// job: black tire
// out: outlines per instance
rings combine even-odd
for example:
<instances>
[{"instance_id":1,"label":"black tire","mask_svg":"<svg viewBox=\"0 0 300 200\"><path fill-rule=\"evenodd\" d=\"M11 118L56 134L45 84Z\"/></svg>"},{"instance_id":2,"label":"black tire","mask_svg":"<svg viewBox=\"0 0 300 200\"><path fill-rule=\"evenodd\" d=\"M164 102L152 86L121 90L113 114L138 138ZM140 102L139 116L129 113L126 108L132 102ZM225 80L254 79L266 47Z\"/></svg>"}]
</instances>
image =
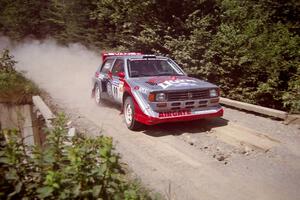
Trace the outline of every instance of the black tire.
<instances>
[{"instance_id":1,"label":"black tire","mask_svg":"<svg viewBox=\"0 0 300 200\"><path fill-rule=\"evenodd\" d=\"M139 130L142 126L142 124L135 120L134 117L135 109L133 101L131 97L129 95L125 100L123 107L124 111L123 110L124 116L124 120L128 128L129 129L134 131ZM130 115L130 111L131 109L131 113Z\"/></svg>"},{"instance_id":2,"label":"black tire","mask_svg":"<svg viewBox=\"0 0 300 200\"><path fill-rule=\"evenodd\" d=\"M100 86L97 84L95 86L95 93L94 98L95 96L95 102L97 105L101 105L103 101L102 96L102 94Z\"/></svg>"}]
</instances>

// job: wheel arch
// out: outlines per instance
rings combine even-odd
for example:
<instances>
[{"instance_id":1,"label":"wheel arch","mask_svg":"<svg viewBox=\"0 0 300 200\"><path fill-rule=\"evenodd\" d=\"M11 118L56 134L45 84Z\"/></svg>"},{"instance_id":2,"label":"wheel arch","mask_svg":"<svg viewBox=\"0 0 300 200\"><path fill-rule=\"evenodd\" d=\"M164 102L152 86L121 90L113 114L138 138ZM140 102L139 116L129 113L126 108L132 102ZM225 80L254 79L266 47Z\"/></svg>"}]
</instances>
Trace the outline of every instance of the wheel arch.
<instances>
[{"instance_id":1,"label":"wheel arch","mask_svg":"<svg viewBox=\"0 0 300 200\"><path fill-rule=\"evenodd\" d=\"M95 92L96 86L98 83L96 81L92 83L92 91L91 96L94 97L95 97Z\"/></svg>"},{"instance_id":2,"label":"wheel arch","mask_svg":"<svg viewBox=\"0 0 300 200\"><path fill-rule=\"evenodd\" d=\"M122 109L125 117L125 121L127 126L130 130L136 131L140 130L140 129L142 126L141 122L139 122L136 118L136 114L140 112L140 108L135 100L135 98L128 92L124 92L123 96ZM128 102L130 102L132 111L131 118L131 122L129 123L127 122L126 115L127 106L128 104L126 103L127 98L129 100ZM130 98L127 97L132 97Z\"/></svg>"},{"instance_id":3,"label":"wheel arch","mask_svg":"<svg viewBox=\"0 0 300 200\"><path fill-rule=\"evenodd\" d=\"M103 90L102 81L97 80L93 82L92 91L92 97L96 96L95 95L96 86L99 86L101 92L103 92Z\"/></svg>"},{"instance_id":4,"label":"wheel arch","mask_svg":"<svg viewBox=\"0 0 300 200\"><path fill-rule=\"evenodd\" d=\"M133 98L131 94L127 91L125 91L122 98L122 105L124 105L124 103L127 97L130 96L132 98Z\"/></svg>"},{"instance_id":5,"label":"wheel arch","mask_svg":"<svg viewBox=\"0 0 300 200\"><path fill-rule=\"evenodd\" d=\"M99 82L98 81L94 81L93 86L93 92L95 90L97 85L99 85Z\"/></svg>"}]
</instances>

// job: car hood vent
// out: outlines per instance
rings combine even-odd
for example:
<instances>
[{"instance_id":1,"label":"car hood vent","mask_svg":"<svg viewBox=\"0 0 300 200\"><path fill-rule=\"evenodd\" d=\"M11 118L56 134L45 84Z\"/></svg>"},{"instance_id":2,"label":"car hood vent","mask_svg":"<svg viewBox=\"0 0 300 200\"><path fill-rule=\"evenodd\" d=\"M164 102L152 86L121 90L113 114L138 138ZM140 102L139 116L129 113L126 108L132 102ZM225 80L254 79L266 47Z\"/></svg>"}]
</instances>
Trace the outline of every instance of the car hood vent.
<instances>
[{"instance_id":1,"label":"car hood vent","mask_svg":"<svg viewBox=\"0 0 300 200\"><path fill-rule=\"evenodd\" d=\"M157 83L152 81L147 81L146 83L153 86L153 85L157 85Z\"/></svg>"}]
</instances>

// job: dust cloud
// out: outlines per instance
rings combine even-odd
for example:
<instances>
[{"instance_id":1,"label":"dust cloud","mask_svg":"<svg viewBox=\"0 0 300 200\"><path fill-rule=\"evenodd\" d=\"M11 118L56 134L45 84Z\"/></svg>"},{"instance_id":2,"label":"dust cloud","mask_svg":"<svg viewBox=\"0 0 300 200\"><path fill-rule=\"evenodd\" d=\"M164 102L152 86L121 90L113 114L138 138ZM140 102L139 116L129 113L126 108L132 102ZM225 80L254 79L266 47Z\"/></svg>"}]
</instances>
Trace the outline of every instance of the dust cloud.
<instances>
[{"instance_id":1,"label":"dust cloud","mask_svg":"<svg viewBox=\"0 0 300 200\"><path fill-rule=\"evenodd\" d=\"M71 106L76 110L84 102L85 105L93 105L85 109L95 110L95 105L91 103L92 78L97 68L101 63L101 57L100 55L101 49L98 53L90 50L79 44L71 44L67 46L59 45L56 41L51 39L40 41L28 39L18 43L13 42L6 37L0 37L0 49L6 48L9 49L11 54L18 63L15 66L18 71L22 71L26 77L30 79L37 84L39 88L48 92L54 100L59 102L63 106Z\"/></svg>"},{"instance_id":2,"label":"dust cloud","mask_svg":"<svg viewBox=\"0 0 300 200\"><path fill-rule=\"evenodd\" d=\"M77 43L66 46L59 45L55 40L51 39L40 41L27 39L22 42L18 43L13 42L6 37L1 36L0 39L0 49L6 48L9 49L15 60L18 62L17 67L23 70L29 67L39 67L41 71L45 68L52 68L54 65L57 69L61 68L58 66L68 66L70 69L70 73L76 73L75 69L79 67L90 66L97 68L101 61L100 53L96 53Z\"/></svg>"},{"instance_id":3,"label":"dust cloud","mask_svg":"<svg viewBox=\"0 0 300 200\"><path fill-rule=\"evenodd\" d=\"M38 84L40 88L44 89L44 86L51 84L56 90L55 92L61 92L65 95L76 95L71 93L69 94L68 86L72 85L76 85L79 91L90 91L91 85L91 78L97 68L101 63L100 49L97 53L90 50L80 44L71 44L67 46L59 45L56 41L51 39L40 41L27 39L22 42L18 43L13 42L6 37L0 37L0 49L6 48L9 49L11 54L18 63L15 65L17 70L25 72L25 76L31 79ZM85 95L89 96L89 92L85 94L75 94L78 96Z\"/></svg>"}]
</instances>

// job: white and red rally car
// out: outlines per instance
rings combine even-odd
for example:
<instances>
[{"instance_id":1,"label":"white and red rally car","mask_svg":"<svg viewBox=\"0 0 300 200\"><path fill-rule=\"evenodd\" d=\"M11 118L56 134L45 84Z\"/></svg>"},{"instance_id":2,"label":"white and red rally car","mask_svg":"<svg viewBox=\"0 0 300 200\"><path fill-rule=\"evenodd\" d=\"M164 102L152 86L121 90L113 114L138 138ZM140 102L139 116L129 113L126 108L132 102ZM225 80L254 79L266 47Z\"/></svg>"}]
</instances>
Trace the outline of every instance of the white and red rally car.
<instances>
[{"instance_id":1,"label":"white and red rally car","mask_svg":"<svg viewBox=\"0 0 300 200\"><path fill-rule=\"evenodd\" d=\"M144 55L140 53L102 53L103 64L97 70L92 81L92 93L95 98L96 103L99 104L105 99L122 105L124 115L126 124L129 129L134 130L138 128L140 124L152 125L160 123L193 120L204 118L222 117L223 113L223 109L219 103L220 90L216 85L194 78L188 77L182 69L172 60L166 57L151 55Z\"/></svg>"}]
</instances>

